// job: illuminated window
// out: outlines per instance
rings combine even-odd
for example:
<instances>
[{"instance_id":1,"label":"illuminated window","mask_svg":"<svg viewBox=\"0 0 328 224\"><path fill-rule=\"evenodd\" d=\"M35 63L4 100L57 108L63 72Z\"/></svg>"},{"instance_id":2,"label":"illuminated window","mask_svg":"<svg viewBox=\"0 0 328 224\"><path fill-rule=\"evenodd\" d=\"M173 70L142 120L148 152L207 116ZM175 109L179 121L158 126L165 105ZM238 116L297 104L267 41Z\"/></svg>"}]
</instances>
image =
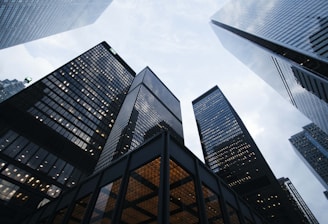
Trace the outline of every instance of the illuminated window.
<instances>
[{"instance_id":1,"label":"illuminated window","mask_svg":"<svg viewBox=\"0 0 328 224\"><path fill-rule=\"evenodd\" d=\"M193 179L191 175L170 159L170 202L169 206L170 216L170 223L174 224L175 223L199 223L198 206L197 207L195 188Z\"/></svg>"},{"instance_id":2,"label":"illuminated window","mask_svg":"<svg viewBox=\"0 0 328 224\"><path fill-rule=\"evenodd\" d=\"M157 223L158 209L158 199L160 176L160 157L151 162L139 168L131 173L129 180L127 192L125 198L124 209L121 217L121 221L125 223Z\"/></svg>"},{"instance_id":3,"label":"illuminated window","mask_svg":"<svg viewBox=\"0 0 328 224\"><path fill-rule=\"evenodd\" d=\"M209 224L224 224L224 221L222 215L220 203L217 195L212 192L211 190L204 186L202 186L202 189L205 203L206 215Z\"/></svg>"}]
</instances>

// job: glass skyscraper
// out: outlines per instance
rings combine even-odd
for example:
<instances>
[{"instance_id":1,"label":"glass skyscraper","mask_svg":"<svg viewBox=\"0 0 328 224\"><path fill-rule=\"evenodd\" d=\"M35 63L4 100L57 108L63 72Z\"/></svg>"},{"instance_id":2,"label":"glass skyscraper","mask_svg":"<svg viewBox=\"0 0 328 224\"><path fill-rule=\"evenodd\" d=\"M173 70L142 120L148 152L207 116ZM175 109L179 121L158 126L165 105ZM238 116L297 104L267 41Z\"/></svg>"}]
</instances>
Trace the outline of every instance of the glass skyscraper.
<instances>
[{"instance_id":1,"label":"glass skyscraper","mask_svg":"<svg viewBox=\"0 0 328 224\"><path fill-rule=\"evenodd\" d=\"M282 177L282 178L277 179L285 193L287 194L288 198L291 202L295 209L300 212L302 217L303 217L302 223L316 224L320 224L319 223L299 193L291 181L287 178Z\"/></svg>"},{"instance_id":2,"label":"glass skyscraper","mask_svg":"<svg viewBox=\"0 0 328 224\"><path fill-rule=\"evenodd\" d=\"M96 20L103 12L112 1L113 0L99 0L95 1L91 0L72 0L68 1L64 0L57 0L45 1L33 0L7 1L5 0L0 2L0 49L5 48L24 43L41 38L62 32L88 25L96 21Z\"/></svg>"},{"instance_id":3,"label":"glass skyscraper","mask_svg":"<svg viewBox=\"0 0 328 224\"><path fill-rule=\"evenodd\" d=\"M270 168L238 115L223 94L219 88L215 86L192 102L204 156L206 165L216 173L231 187L253 206L259 212L272 223L301 223L298 215L290 208L288 199L283 193L280 186Z\"/></svg>"},{"instance_id":4,"label":"glass skyscraper","mask_svg":"<svg viewBox=\"0 0 328 224\"><path fill-rule=\"evenodd\" d=\"M246 1L236 0L232 0L215 14L212 19L212 27L219 38L223 46L258 75L318 126L327 133L328 133L328 88L328 34L327 21L328 2L324 0L316 0L312 1L308 0L297 1L293 0L279 0L271 2L263 2L255 0Z\"/></svg>"},{"instance_id":5,"label":"glass skyscraper","mask_svg":"<svg viewBox=\"0 0 328 224\"><path fill-rule=\"evenodd\" d=\"M114 125L97 165L96 171L103 169L114 160L126 153L134 149L146 140L161 131L168 130L183 144L183 134L181 112L180 102L173 94L158 78L149 67L145 67L136 77L133 82Z\"/></svg>"},{"instance_id":6,"label":"glass skyscraper","mask_svg":"<svg viewBox=\"0 0 328 224\"><path fill-rule=\"evenodd\" d=\"M32 211L37 207L57 197L62 192L76 185L94 170L112 127L115 123L120 109L135 76L135 72L119 57L107 43L103 42L59 68L37 82L0 104L0 222L6 223L5 219L13 221L19 217L16 213L24 214Z\"/></svg>"},{"instance_id":7,"label":"glass skyscraper","mask_svg":"<svg viewBox=\"0 0 328 224\"><path fill-rule=\"evenodd\" d=\"M311 123L311 124L304 126L302 131L292 136L289 140L293 146L296 152L311 171L325 188L328 190L328 135L315 125L316 124Z\"/></svg>"},{"instance_id":8,"label":"glass skyscraper","mask_svg":"<svg viewBox=\"0 0 328 224\"><path fill-rule=\"evenodd\" d=\"M29 78L27 78L23 81L19 81L15 79L11 80L6 79L2 81L0 81L0 103L5 100L9 98L25 88L25 84L30 82L32 80Z\"/></svg>"}]
</instances>

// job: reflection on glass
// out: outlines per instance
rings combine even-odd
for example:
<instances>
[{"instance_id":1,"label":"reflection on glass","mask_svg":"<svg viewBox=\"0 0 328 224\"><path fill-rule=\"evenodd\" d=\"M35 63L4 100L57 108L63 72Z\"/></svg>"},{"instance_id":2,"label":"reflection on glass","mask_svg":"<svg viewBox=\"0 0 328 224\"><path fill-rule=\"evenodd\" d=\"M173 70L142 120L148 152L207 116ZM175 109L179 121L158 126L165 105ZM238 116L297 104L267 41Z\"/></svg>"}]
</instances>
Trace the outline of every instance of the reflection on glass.
<instances>
[{"instance_id":1,"label":"reflection on glass","mask_svg":"<svg viewBox=\"0 0 328 224\"><path fill-rule=\"evenodd\" d=\"M238 216L237 211L235 208L228 204L227 205L228 212L229 218L231 223L236 224L240 224L240 221Z\"/></svg>"},{"instance_id":2,"label":"reflection on glass","mask_svg":"<svg viewBox=\"0 0 328 224\"><path fill-rule=\"evenodd\" d=\"M70 217L69 222L71 224L75 224L81 223L82 219L83 221L84 214L85 212L91 197L91 193L86 196L78 200L75 204L74 209Z\"/></svg>"},{"instance_id":3,"label":"reflection on glass","mask_svg":"<svg viewBox=\"0 0 328 224\"><path fill-rule=\"evenodd\" d=\"M170 202L169 206L170 216L170 223L174 224L177 223L199 223L198 214L198 209L196 199L196 194L195 190L194 183L192 176L170 159Z\"/></svg>"},{"instance_id":4,"label":"reflection on glass","mask_svg":"<svg viewBox=\"0 0 328 224\"><path fill-rule=\"evenodd\" d=\"M158 209L158 198L160 178L160 158L158 158L132 172L129 181L121 218L121 222L126 223L157 223Z\"/></svg>"},{"instance_id":5,"label":"reflection on glass","mask_svg":"<svg viewBox=\"0 0 328 224\"><path fill-rule=\"evenodd\" d=\"M215 194L208 188L204 186L202 186L202 190L204 198L205 203L205 207L207 215L208 223L211 224L224 224L224 221L222 216L221 207L219 201L218 196Z\"/></svg>"},{"instance_id":6,"label":"reflection on glass","mask_svg":"<svg viewBox=\"0 0 328 224\"><path fill-rule=\"evenodd\" d=\"M101 188L92 216L90 223L95 224L104 224L111 223L116 201L117 199L120 186L121 182L121 178L117 180L108 184Z\"/></svg>"}]
</instances>

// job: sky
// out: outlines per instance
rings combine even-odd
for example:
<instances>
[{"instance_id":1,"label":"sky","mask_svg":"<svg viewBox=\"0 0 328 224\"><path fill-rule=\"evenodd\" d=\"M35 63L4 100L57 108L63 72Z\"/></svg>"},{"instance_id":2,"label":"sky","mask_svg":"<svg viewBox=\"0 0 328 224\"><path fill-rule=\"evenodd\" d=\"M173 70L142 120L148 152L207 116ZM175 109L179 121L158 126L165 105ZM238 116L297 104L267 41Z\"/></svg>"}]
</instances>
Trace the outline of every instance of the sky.
<instances>
[{"instance_id":1,"label":"sky","mask_svg":"<svg viewBox=\"0 0 328 224\"><path fill-rule=\"evenodd\" d=\"M191 102L199 96L217 84L241 118L245 124L277 178L288 177L293 183L320 223L324 223L328 218L328 201L323 194L324 188L298 157L288 140L293 135L301 131L310 121L306 118L246 67L224 49L212 29L210 23L211 16L224 5L225 0L168 0L164 1L144 0L114 0L94 24L81 28L6 49L0 50L0 79L23 79L28 76L32 77L34 82L101 42L106 41L137 73L148 65L180 101L182 110L185 144L192 152L203 161L203 157Z\"/></svg>"}]
</instances>

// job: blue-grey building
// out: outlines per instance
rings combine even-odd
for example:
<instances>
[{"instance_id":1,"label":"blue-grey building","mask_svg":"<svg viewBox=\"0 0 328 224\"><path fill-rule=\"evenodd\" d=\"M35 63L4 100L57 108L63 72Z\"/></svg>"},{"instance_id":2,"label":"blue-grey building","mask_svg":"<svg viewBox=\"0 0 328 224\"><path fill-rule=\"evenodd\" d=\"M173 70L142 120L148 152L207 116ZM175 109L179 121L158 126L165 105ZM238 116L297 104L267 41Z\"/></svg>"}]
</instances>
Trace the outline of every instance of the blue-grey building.
<instances>
[{"instance_id":1,"label":"blue-grey building","mask_svg":"<svg viewBox=\"0 0 328 224\"><path fill-rule=\"evenodd\" d=\"M29 83L32 80L29 78L27 78L23 81L18 81L17 79L9 80L7 79L0 81L0 103L5 100L9 98L25 88L25 84Z\"/></svg>"},{"instance_id":2,"label":"blue-grey building","mask_svg":"<svg viewBox=\"0 0 328 224\"><path fill-rule=\"evenodd\" d=\"M292 136L289 140L293 146L293 147L298 155L324 187L324 188L328 190L328 135L315 125L316 124L311 123L311 124L304 126L302 131Z\"/></svg>"},{"instance_id":3,"label":"blue-grey building","mask_svg":"<svg viewBox=\"0 0 328 224\"><path fill-rule=\"evenodd\" d=\"M100 0L96 1L90 0L77 0L65 1L61 0L43 1L37 0L31 1L27 0L13 1L6 1L0 1L0 49L1 49L24 43L80 27L94 23L112 1L113 0Z\"/></svg>"},{"instance_id":4,"label":"blue-grey building","mask_svg":"<svg viewBox=\"0 0 328 224\"><path fill-rule=\"evenodd\" d=\"M212 27L219 38L223 46L258 75L319 127L328 134L328 103L328 32L327 21L328 2L324 0L316 0L312 1L308 0L297 1L293 0L280 0L268 2L253 0L248 1L236 0L231 0L212 17Z\"/></svg>"},{"instance_id":5,"label":"blue-grey building","mask_svg":"<svg viewBox=\"0 0 328 224\"><path fill-rule=\"evenodd\" d=\"M278 182L257 146L240 118L229 102L219 88L215 86L199 97L192 102L201 143L206 165L218 175L231 187L238 193L252 206L272 223L301 223L301 217L292 208L286 196L282 191Z\"/></svg>"}]
</instances>

